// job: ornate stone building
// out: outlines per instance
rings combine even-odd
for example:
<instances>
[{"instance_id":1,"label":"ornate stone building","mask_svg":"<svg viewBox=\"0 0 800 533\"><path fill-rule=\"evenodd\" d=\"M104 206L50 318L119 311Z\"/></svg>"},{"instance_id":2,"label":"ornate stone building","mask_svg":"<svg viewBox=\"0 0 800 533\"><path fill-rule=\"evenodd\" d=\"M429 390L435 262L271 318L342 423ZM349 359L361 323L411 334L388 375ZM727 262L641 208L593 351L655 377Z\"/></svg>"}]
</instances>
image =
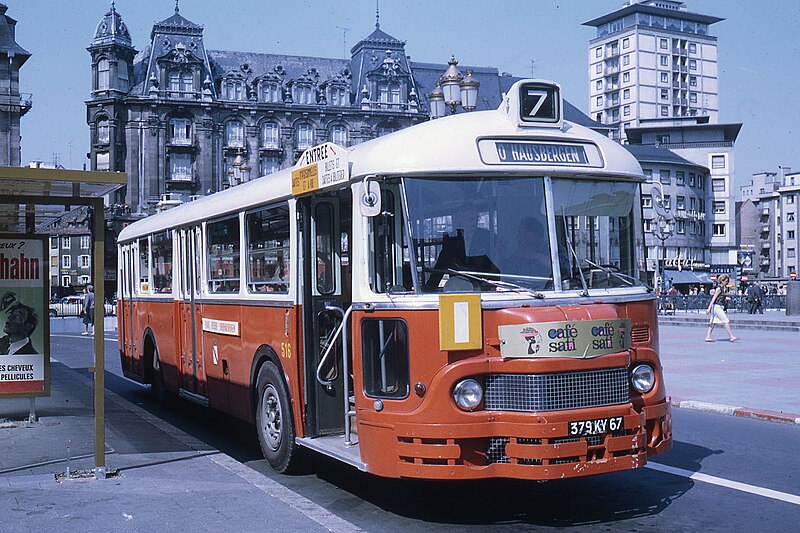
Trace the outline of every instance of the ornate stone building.
<instances>
[{"instance_id":1,"label":"ornate stone building","mask_svg":"<svg viewBox=\"0 0 800 533\"><path fill-rule=\"evenodd\" d=\"M15 41L15 29L17 21L6 14L8 7L0 2L0 85L2 89L0 93L0 165L7 166L19 166L21 162L20 143L21 138L20 127L20 118L32 108L31 94L21 94L19 90L19 70L31 55Z\"/></svg>"},{"instance_id":2,"label":"ornate stone building","mask_svg":"<svg viewBox=\"0 0 800 533\"><path fill-rule=\"evenodd\" d=\"M405 54L405 43L384 32L377 21L373 32L353 46L350 59L208 50L203 37L203 27L182 17L177 6L173 15L154 25L145 48L137 53L125 24L113 4L98 25L89 49L92 60L92 92L87 104L87 120L91 135L91 169L128 171L130 183L115 201L130 207L132 216L146 215L161 204L187 200L196 195L205 195L294 164L304 149L328 140L346 147L430 119L429 96L449 66L414 62ZM517 79L491 68L470 68L465 78L456 70L458 80L480 89L475 109L497 108L504 93ZM569 104L565 104L565 117L583 124L599 126Z\"/></svg>"}]
</instances>

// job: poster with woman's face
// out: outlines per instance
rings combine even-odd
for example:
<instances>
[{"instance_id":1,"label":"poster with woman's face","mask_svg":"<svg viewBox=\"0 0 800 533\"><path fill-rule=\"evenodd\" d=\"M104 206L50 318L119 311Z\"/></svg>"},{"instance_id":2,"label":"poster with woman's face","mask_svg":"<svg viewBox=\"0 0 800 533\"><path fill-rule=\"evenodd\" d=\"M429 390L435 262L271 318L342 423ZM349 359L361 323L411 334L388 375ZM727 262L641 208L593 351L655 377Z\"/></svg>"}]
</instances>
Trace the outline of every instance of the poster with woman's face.
<instances>
[{"instance_id":1,"label":"poster with woman's face","mask_svg":"<svg viewBox=\"0 0 800 533\"><path fill-rule=\"evenodd\" d=\"M49 394L49 339L48 332L47 284L49 272L48 262L45 257L45 237L37 236L0 234L0 396L36 396Z\"/></svg>"}]
</instances>

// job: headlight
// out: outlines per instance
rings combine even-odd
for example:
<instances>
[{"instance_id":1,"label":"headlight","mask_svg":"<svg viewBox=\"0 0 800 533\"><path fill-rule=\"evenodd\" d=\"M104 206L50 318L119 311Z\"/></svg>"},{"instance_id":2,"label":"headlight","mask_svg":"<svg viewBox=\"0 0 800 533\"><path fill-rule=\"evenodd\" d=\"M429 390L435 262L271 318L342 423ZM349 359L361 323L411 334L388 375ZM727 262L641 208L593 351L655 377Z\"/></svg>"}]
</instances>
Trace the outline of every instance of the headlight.
<instances>
[{"instance_id":1,"label":"headlight","mask_svg":"<svg viewBox=\"0 0 800 533\"><path fill-rule=\"evenodd\" d=\"M481 403L483 395L482 387L475 379L465 379L456 384L453 391L453 397L457 405L464 410L473 410Z\"/></svg>"},{"instance_id":2,"label":"headlight","mask_svg":"<svg viewBox=\"0 0 800 533\"><path fill-rule=\"evenodd\" d=\"M633 369L631 373L631 384L635 390L641 393L647 393L652 389L655 383L655 371L648 365L644 364L640 364Z\"/></svg>"}]
</instances>

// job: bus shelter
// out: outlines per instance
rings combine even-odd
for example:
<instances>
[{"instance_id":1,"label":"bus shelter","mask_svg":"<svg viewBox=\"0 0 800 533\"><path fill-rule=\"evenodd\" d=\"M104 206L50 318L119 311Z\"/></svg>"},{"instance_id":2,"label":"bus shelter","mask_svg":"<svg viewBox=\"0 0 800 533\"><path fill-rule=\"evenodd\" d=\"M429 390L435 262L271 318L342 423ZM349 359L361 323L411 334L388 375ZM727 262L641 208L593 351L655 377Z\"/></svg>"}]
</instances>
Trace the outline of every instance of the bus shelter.
<instances>
[{"instance_id":1,"label":"bus shelter","mask_svg":"<svg viewBox=\"0 0 800 533\"><path fill-rule=\"evenodd\" d=\"M31 418L35 418L35 397L50 395L49 370L49 292L50 266L48 237L37 233L37 229L53 221L72 207L88 206L92 215L90 219L92 280L95 290L94 323L100 327L94 330L94 356L95 478L106 478L105 459L104 374L105 361L103 328L104 318L104 197L127 184L127 173L0 166L0 284L0 310L9 315L17 312L24 331L26 309L40 310L42 326L35 335L30 330L26 346L14 345L10 334L0 340L0 397L31 397Z\"/></svg>"}]
</instances>

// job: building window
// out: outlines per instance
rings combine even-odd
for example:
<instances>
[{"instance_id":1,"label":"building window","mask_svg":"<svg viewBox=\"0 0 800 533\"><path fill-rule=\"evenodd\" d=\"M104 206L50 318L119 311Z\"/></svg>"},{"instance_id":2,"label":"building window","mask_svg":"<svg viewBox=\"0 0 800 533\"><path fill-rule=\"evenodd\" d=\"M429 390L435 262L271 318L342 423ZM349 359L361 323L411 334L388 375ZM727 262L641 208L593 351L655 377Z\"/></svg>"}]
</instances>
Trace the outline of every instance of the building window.
<instances>
[{"instance_id":1,"label":"building window","mask_svg":"<svg viewBox=\"0 0 800 533\"><path fill-rule=\"evenodd\" d=\"M630 46L630 39L628 38L624 38L622 41L622 48L624 49L628 49Z\"/></svg>"},{"instance_id":2,"label":"building window","mask_svg":"<svg viewBox=\"0 0 800 533\"><path fill-rule=\"evenodd\" d=\"M83 249L89 249L90 247L91 241L91 237L87 235L85 235L80 237L80 248Z\"/></svg>"},{"instance_id":3,"label":"building window","mask_svg":"<svg viewBox=\"0 0 800 533\"><path fill-rule=\"evenodd\" d=\"M666 210L670 210L671 208L671 196L669 195L664 195L663 198L663 206Z\"/></svg>"},{"instance_id":4,"label":"building window","mask_svg":"<svg viewBox=\"0 0 800 533\"><path fill-rule=\"evenodd\" d=\"M623 99L628 100L626 99L630 99L630 89L624 89L623 92Z\"/></svg>"},{"instance_id":5,"label":"building window","mask_svg":"<svg viewBox=\"0 0 800 533\"><path fill-rule=\"evenodd\" d=\"M669 83L669 77L668 73L664 72L663 71L660 75L660 79L661 83Z\"/></svg>"},{"instance_id":6,"label":"building window","mask_svg":"<svg viewBox=\"0 0 800 533\"><path fill-rule=\"evenodd\" d=\"M725 202L723 201L714 201L712 202L713 212L715 214L725 214L726 210Z\"/></svg>"},{"instance_id":7,"label":"building window","mask_svg":"<svg viewBox=\"0 0 800 533\"><path fill-rule=\"evenodd\" d=\"M795 230L788 230L787 233L787 240L794 240L795 238Z\"/></svg>"},{"instance_id":8,"label":"building window","mask_svg":"<svg viewBox=\"0 0 800 533\"><path fill-rule=\"evenodd\" d=\"M242 122L238 120L233 120L226 123L225 130L226 134L225 139L226 143L226 147L235 147L239 148L244 147L244 127Z\"/></svg>"},{"instance_id":9,"label":"building window","mask_svg":"<svg viewBox=\"0 0 800 533\"><path fill-rule=\"evenodd\" d=\"M313 130L310 124L301 123L296 126L296 148L301 149L305 149L310 148L313 144Z\"/></svg>"},{"instance_id":10,"label":"building window","mask_svg":"<svg viewBox=\"0 0 800 533\"><path fill-rule=\"evenodd\" d=\"M79 276L79 284L84 286L90 284L91 280L90 276L86 275L83 275Z\"/></svg>"},{"instance_id":11,"label":"building window","mask_svg":"<svg viewBox=\"0 0 800 533\"><path fill-rule=\"evenodd\" d=\"M642 195L642 207L645 208L652 208L652 196L650 195Z\"/></svg>"},{"instance_id":12,"label":"building window","mask_svg":"<svg viewBox=\"0 0 800 533\"><path fill-rule=\"evenodd\" d=\"M690 187L694 187L696 183L695 182L695 174L690 172L689 175L689 185Z\"/></svg>"},{"instance_id":13,"label":"building window","mask_svg":"<svg viewBox=\"0 0 800 533\"><path fill-rule=\"evenodd\" d=\"M329 97L328 101L329 105L337 107L347 107L349 104L349 100L346 89L341 87L333 87L329 89Z\"/></svg>"},{"instance_id":14,"label":"building window","mask_svg":"<svg viewBox=\"0 0 800 533\"><path fill-rule=\"evenodd\" d=\"M223 94L225 99L230 100L244 100L244 83L240 80L230 79L223 82Z\"/></svg>"},{"instance_id":15,"label":"building window","mask_svg":"<svg viewBox=\"0 0 800 533\"><path fill-rule=\"evenodd\" d=\"M644 231L647 233L652 233L652 219L644 219L643 222Z\"/></svg>"},{"instance_id":16,"label":"building window","mask_svg":"<svg viewBox=\"0 0 800 533\"><path fill-rule=\"evenodd\" d=\"M261 146L265 148L280 148L280 131L279 127L276 123L266 122L261 125Z\"/></svg>"},{"instance_id":17,"label":"building window","mask_svg":"<svg viewBox=\"0 0 800 533\"><path fill-rule=\"evenodd\" d=\"M602 80L597 80L595 86L596 84L596 90L602 90L602 86L603 84Z\"/></svg>"},{"instance_id":18,"label":"building window","mask_svg":"<svg viewBox=\"0 0 800 533\"><path fill-rule=\"evenodd\" d=\"M676 171L676 184L680 186L684 186L685 184L685 172L683 171ZM669 142L668 138L667 140L667 144Z\"/></svg>"},{"instance_id":19,"label":"building window","mask_svg":"<svg viewBox=\"0 0 800 533\"><path fill-rule=\"evenodd\" d=\"M692 210L696 210L697 208L697 198L695 197L690 197L690 209Z\"/></svg>"},{"instance_id":20,"label":"building window","mask_svg":"<svg viewBox=\"0 0 800 533\"><path fill-rule=\"evenodd\" d=\"M596 74L597 73L602 73L603 68L602 63L597 63L595 67Z\"/></svg>"},{"instance_id":21,"label":"building window","mask_svg":"<svg viewBox=\"0 0 800 533\"><path fill-rule=\"evenodd\" d=\"M697 61L693 59L690 59L689 62L689 69L692 70L697 70Z\"/></svg>"},{"instance_id":22,"label":"building window","mask_svg":"<svg viewBox=\"0 0 800 533\"><path fill-rule=\"evenodd\" d=\"M69 275L63 275L61 279L61 286L63 287L67 287L71 285L71 279Z\"/></svg>"},{"instance_id":23,"label":"building window","mask_svg":"<svg viewBox=\"0 0 800 533\"><path fill-rule=\"evenodd\" d=\"M689 51L689 53L694 54L698 53L697 52L697 47L696 43L689 43L688 47Z\"/></svg>"},{"instance_id":24,"label":"building window","mask_svg":"<svg viewBox=\"0 0 800 533\"><path fill-rule=\"evenodd\" d=\"M685 210L685 196L677 196L676 199L676 209L679 210Z\"/></svg>"},{"instance_id":25,"label":"building window","mask_svg":"<svg viewBox=\"0 0 800 533\"><path fill-rule=\"evenodd\" d=\"M169 129L170 140L172 144L181 145L191 145L192 122L188 119L184 118L175 118L170 120Z\"/></svg>"},{"instance_id":26,"label":"building window","mask_svg":"<svg viewBox=\"0 0 800 533\"><path fill-rule=\"evenodd\" d=\"M69 255L63 255L62 258L62 268L71 268L71 256Z\"/></svg>"},{"instance_id":27,"label":"building window","mask_svg":"<svg viewBox=\"0 0 800 533\"><path fill-rule=\"evenodd\" d=\"M713 224L713 236L719 237L721 236L725 236L726 234L726 226L723 222L719 224Z\"/></svg>"},{"instance_id":28,"label":"building window","mask_svg":"<svg viewBox=\"0 0 800 533\"><path fill-rule=\"evenodd\" d=\"M669 116L669 107L667 106L661 106L660 112L661 116Z\"/></svg>"},{"instance_id":29,"label":"building window","mask_svg":"<svg viewBox=\"0 0 800 533\"><path fill-rule=\"evenodd\" d=\"M97 80L97 90L108 90L110 87L110 64L107 59L103 58L98 61L97 68L98 77Z\"/></svg>"},{"instance_id":30,"label":"building window","mask_svg":"<svg viewBox=\"0 0 800 533\"><path fill-rule=\"evenodd\" d=\"M377 133L378 137L379 137L398 131L399 128L395 126L382 125L377 128Z\"/></svg>"},{"instance_id":31,"label":"building window","mask_svg":"<svg viewBox=\"0 0 800 533\"><path fill-rule=\"evenodd\" d=\"M712 191L715 192L725 192L726 189L725 184L725 180L723 179L712 179Z\"/></svg>"},{"instance_id":32,"label":"building window","mask_svg":"<svg viewBox=\"0 0 800 533\"><path fill-rule=\"evenodd\" d=\"M96 171L110 171L110 157L108 152L98 152L96 155Z\"/></svg>"},{"instance_id":33,"label":"building window","mask_svg":"<svg viewBox=\"0 0 800 533\"><path fill-rule=\"evenodd\" d=\"M192 181L192 159L191 154L177 153L169 153L170 169L170 179L174 181Z\"/></svg>"},{"instance_id":34,"label":"building window","mask_svg":"<svg viewBox=\"0 0 800 533\"><path fill-rule=\"evenodd\" d=\"M80 255L79 258L79 266L82 268L89 268L90 266L90 256L88 255Z\"/></svg>"},{"instance_id":35,"label":"building window","mask_svg":"<svg viewBox=\"0 0 800 533\"><path fill-rule=\"evenodd\" d=\"M661 183L667 185L671 184L671 175L670 170L665 169L661 169L659 172L659 178Z\"/></svg>"},{"instance_id":36,"label":"building window","mask_svg":"<svg viewBox=\"0 0 800 533\"><path fill-rule=\"evenodd\" d=\"M795 214L793 213L788 213L787 216L787 222L794 222L795 220Z\"/></svg>"},{"instance_id":37,"label":"building window","mask_svg":"<svg viewBox=\"0 0 800 533\"><path fill-rule=\"evenodd\" d=\"M57 249L58 247L58 237L50 237L50 248L53 249Z\"/></svg>"},{"instance_id":38,"label":"building window","mask_svg":"<svg viewBox=\"0 0 800 533\"><path fill-rule=\"evenodd\" d=\"M659 40L659 47L664 50L668 49L668 39L663 39L663 38Z\"/></svg>"},{"instance_id":39,"label":"building window","mask_svg":"<svg viewBox=\"0 0 800 533\"><path fill-rule=\"evenodd\" d=\"M263 83L263 82L259 84L260 98L263 102L274 103L279 102L282 100L280 88L277 83Z\"/></svg>"},{"instance_id":40,"label":"building window","mask_svg":"<svg viewBox=\"0 0 800 533\"><path fill-rule=\"evenodd\" d=\"M643 168L643 173L645 177L649 180L652 178L652 169L648 168Z\"/></svg>"},{"instance_id":41,"label":"building window","mask_svg":"<svg viewBox=\"0 0 800 533\"><path fill-rule=\"evenodd\" d=\"M65 250L69 250L71 247L71 238L69 237L62 237L61 240L61 248Z\"/></svg>"},{"instance_id":42,"label":"building window","mask_svg":"<svg viewBox=\"0 0 800 533\"><path fill-rule=\"evenodd\" d=\"M279 158L273 155L265 155L260 158L259 165L259 175L263 176L271 174L279 170L280 165Z\"/></svg>"},{"instance_id":43,"label":"building window","mask_svg":"<svg viewBox=\"0 0 800 533\"><path fill-rule=\"evenodd\" d=\"M786 258L795 258L796 255L795 248L787 248Z\"/></svg>"},{"instance_id":44,"label":"building window","mask_svg":"<svg viewBox=\"0 0 800 533\"><path fill-rule=\"evenodd\" d=\"M117 77L121 88L126 89L128 88L129 80L128 65L126 61L118 58L117 63Z\"/></svg>"},{"instance_id":45,"label":"building window","mask_svg":"<svg viewBox=\"0 0 800 533\"><path fill-rule=\"evenodd\" d=\"M685 221L683 220L677 220L676 225L676 232L679 234L685 234Z\"/></svg>"},{"instance_id":46,"label":"building window","mask_svg":"<svg viewBox=\"0 0 800 533\"><path fill-rule=\"evenodd\" d=\"M596 99L596 106L600 107L601 106L603 105L603 98L602 96L598 96Z\"/></svg>"},{"instance_id":47,"label":"building window","mask_svg":"<svg viewBox=\"0 0 800 533\"><path fill-rule=\"evenodd\" d=\"M194 84L193 73L188 71L173 71L169 73L169 90L173 96L184 96L194 91Z\"/></svg>"},{"instance_id":48,"label":"building window","mask_svg":"<svg viewBox=\"0 0 800 533\"><path fill-rule=\"evenodd\" d=\"M630 106L627 106L627 105L623 107L623 115L625 116L629 116L630 114Z\"/></svg>"},{"instance_id":49,"label":"building window","mask_svg":"<svg viewBox=\"0 0 800 533\"><path fill-rule=\"evenodd\" d=\"M726 167L725 160L725 155L713 155L712 158L711 165L712 169L723 169Z\"/></svg>"},{"instance_id":50,"label":"building window","mask_svg":"<svg viewBox=\"0 0 800 533\"><path fill-rule=\"evenodd\" d=\"M669 90L667 89L661 89L660 92L660 98L663 100L668 100L669 98Z\"/></svg>"},{"instance_id":51,"label":"building window","mask_svg":"<svg viewBox=\"0 0 800 533\"><path fill-rule=\"evenodd\" d=\"M296 104L309 105L316 104L316 101L313 97L313 91L311 86L307 85L302 85L296 84L293 88L293 102Z\"/></svg>"},{"instance_id":52,"label":"building window","mask_svg":"<svg viewBox=\"0 0 800 533\"><path fill-rule=\"evenodd\" d=\"M110 131L109 122L107 118L100 118L97 123L97 144L109 144L110 140Z\"/></svg>"},{"instance_id":53,"label":"building window","mask_svg":"<svg viewBox=\"0 0 800 533\"><path fill-rule=\"evenodd\" d=\"M628 72L624 72L622 76L623 83L628 83L630 80L630 73Z\"/></svg>"},{"instance_id":54,"label":"building window","mask_svg":"<svg viewBox=\"0 0 800 533\"><path fill-rule=\"evenodd\" d=\"M330 141L341 146L347 146L347 130L345 126L341 125L333 125L330 129L329 135Z\"/></svg>"},{"instance_id":55,"label":"building window","mask_svg":"<svg viewBox=\"0 0 800 533\"><path fill-rule=\"evenodd\" d=\"M695 104L699 101L698 100L697 93L692 92L692 93L689 94L689 102Z\"/></svg>"},{"instance_id":56,"label":"building window","mask_svg":"<svg viewBox=\"0 0 800 533\"><path fill-rule=\"evenodd\" d=\"M603 48L599 47L595 49L595 57L597 58L601 58L602 56L602 49Z\"/></svg>"},{"instance_id":57,"label":"building window","mask_svg":"<svg viewBox=\"0 0 800 533\"><path fill-rule=\"evenodd\" d=\"M786 204L794 204L794 202L795 198L793 194L790 194L786 196Z\"/></svg>"},{"instance_id":58,"label":"building window","mask_svg":"<svg viewBox=\"0 0 800 533\"><path fill-rule=\"evenodd\" d=\"M400 83L383 83L378 85L379 102L386 104L398 104L401 102L400 95Z\"/></svg>"},{"instance_id":59,"label":"building window","mask_svg":"<svg viewBox=\"0 0 800 533\"><path fill-rule=\"evenodd\" d=\"M623 56L623 66L626 66L630 64L630 54L627 54Z\"/></svg>"},{"instance_id":60,"label":"building window","mask_svg":"<svg viewBox=\"0 0 800 533\"><path fill-rule=\"evenodd\" d=\"M659 57L660 65L663 66L668 66L669 64L668 56L662 55L660 56Z\"/></svg>"}]
</instances>

